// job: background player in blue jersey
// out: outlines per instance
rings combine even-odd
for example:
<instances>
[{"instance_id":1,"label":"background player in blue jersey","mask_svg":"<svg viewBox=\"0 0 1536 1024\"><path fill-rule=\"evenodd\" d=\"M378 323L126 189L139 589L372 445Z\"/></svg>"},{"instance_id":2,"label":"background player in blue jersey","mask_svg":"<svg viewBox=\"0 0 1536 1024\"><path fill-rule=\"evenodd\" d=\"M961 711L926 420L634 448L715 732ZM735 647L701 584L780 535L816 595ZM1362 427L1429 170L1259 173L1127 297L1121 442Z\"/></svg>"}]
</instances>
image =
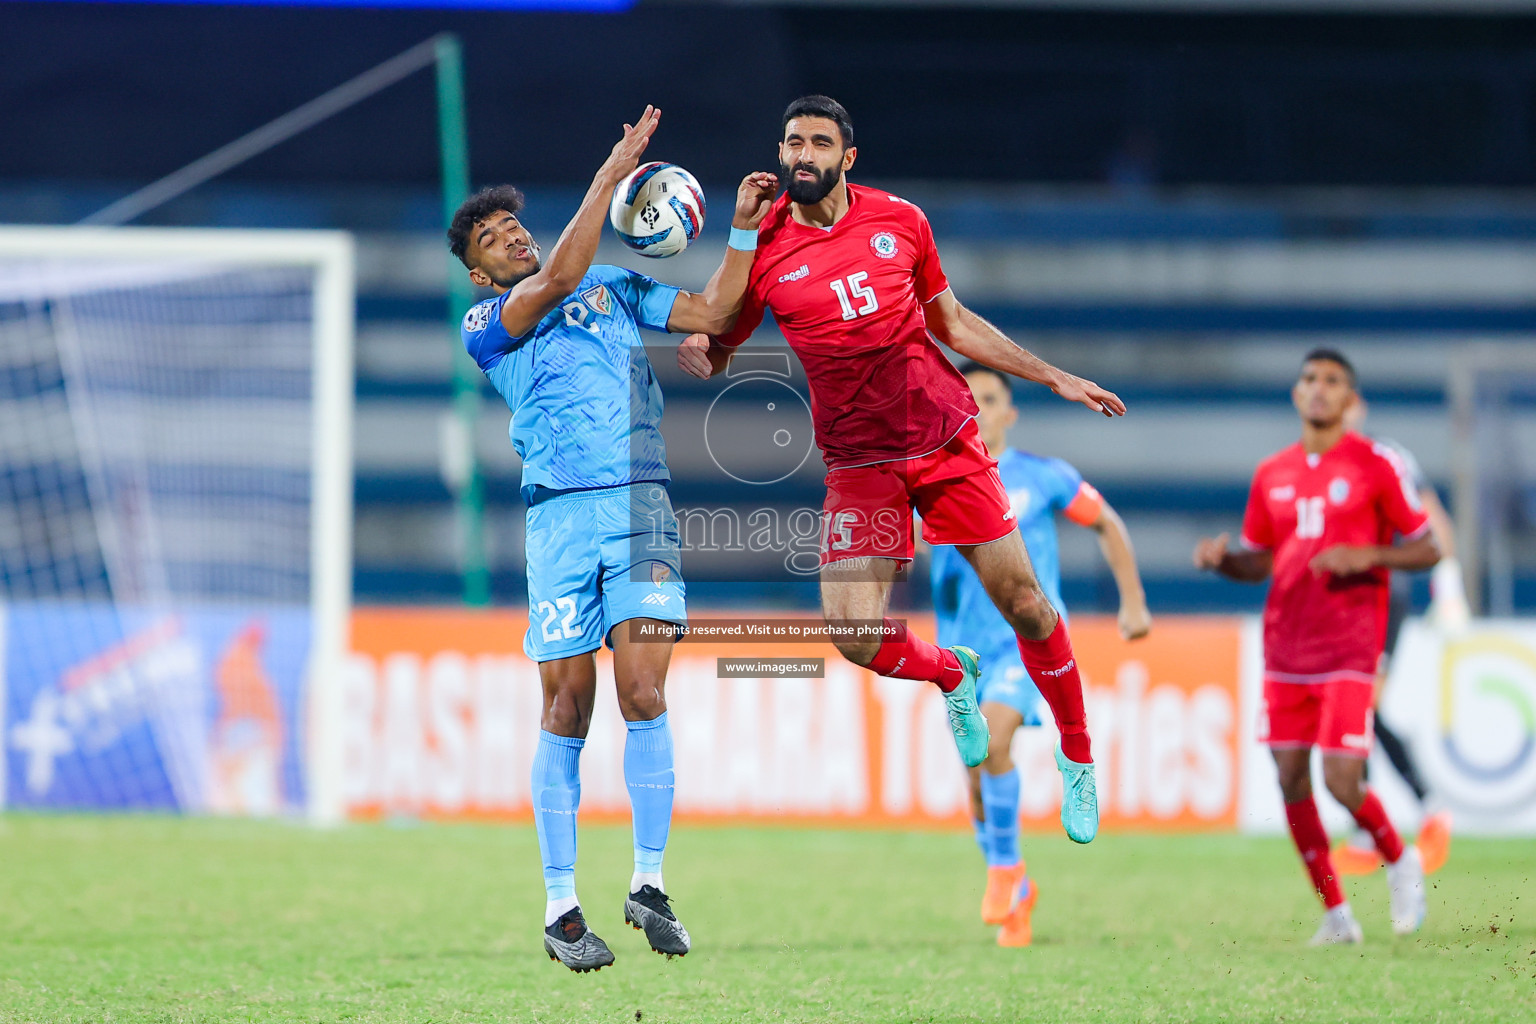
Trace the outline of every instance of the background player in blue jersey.
<instances>
[{"instance_id":1,"label":"background player in blue jersey","mask_svg":"<svg viewBox=\"0 0 1536 1024\"><path fill-rule=\"evenodd\" d=\"M1039 725L1041 697L1022 664L1014 631L991 602L977 574L953 546L932 547L931 573L939 646L964 643L979 652L982 669L976 695L991 732L986 760L968 772L973 822L989 871L981 913L985 923L1002 925L997 943L1007 946L1029 945L1031 938L1030 916L1038 892L1027 876L1019 847L1020 782L1010 752L1014 732L1022 725ZM1119 623L1121 634L1130 641L1147 635L1151 622L1131 543L1123 521L1076 469L1064 461L1030 454L1006 446L1006 431L1018 418L1007 376L973 362L961 368L977 402L979 436L994 459L1043 592L1064 619L1067 613L1060 592L1060 566L1055 519L1057 513L1096 532L1120 594Z\"/></svg>"},{"instance_id":2,"label":"background player in blue jersey","mask_svg":"<svg viewBox=\"0 0 1536 1024\"><path fill-rule=\"evenodd\" d=\"M595 652L606 639L612 649L619 706L627 727L624 769L633 813L635 865L625 906L625 920L644 931L653 950L670 956L688 953L691 940L669 905L661 870L673 799L673 748L663 693L673 637L687 621L677 528L665 485L669 478L660 426L663 398L638 334L641 326L660 331L721 333L733 325L751 266L757 226L777 191L775 175L749 174L738 193L731 247L703 294L690 294L619 267L592 265L613 188L635 167L659 121L660 111L648 107L635 126L627 126L547 259L518 217L524 197L511 185L484 190L459 207L448 232L449 244L476 284L497 294L469 309L461 325L465 347L513 411L509 435L523 463L529 623L523 649L539 664L545 702L531 786L547 894L545 950L572 970L588 971L613 963L613 953L586 925L575 890L576 818L580 794L578 765L596 695Z\"/></svg>"}]
</instances>

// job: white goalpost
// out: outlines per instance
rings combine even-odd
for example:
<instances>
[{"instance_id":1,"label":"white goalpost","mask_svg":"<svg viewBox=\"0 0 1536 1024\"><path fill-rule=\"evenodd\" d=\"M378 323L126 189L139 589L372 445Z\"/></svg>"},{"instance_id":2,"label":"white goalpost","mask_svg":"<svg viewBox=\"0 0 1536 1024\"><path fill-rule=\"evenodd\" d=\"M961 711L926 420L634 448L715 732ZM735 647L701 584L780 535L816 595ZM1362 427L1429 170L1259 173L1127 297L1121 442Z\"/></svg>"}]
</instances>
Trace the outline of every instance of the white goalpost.
<instances>
[{"instance_id":1,"label":"white goalpost","mask_svg":"<svg viewBox=\"0 0 1536 1024\"><path fill-rule=\"evenodd\" d=\"M353 240L343 232L76 227L0 227L0 747L0 807L146 809L235 814L305 814L318 824L340 820L340 744L333 741L350 616L354 277Z\"/></svg>"}]
</instances>

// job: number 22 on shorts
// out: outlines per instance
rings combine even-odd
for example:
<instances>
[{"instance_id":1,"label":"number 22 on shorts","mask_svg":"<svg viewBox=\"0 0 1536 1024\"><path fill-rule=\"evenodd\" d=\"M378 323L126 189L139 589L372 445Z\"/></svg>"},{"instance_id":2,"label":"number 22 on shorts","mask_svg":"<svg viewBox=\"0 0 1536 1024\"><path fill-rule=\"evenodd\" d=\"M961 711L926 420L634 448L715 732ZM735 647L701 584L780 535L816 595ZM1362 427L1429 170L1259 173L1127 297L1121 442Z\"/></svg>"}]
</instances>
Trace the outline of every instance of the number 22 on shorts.
<instances>
[{"instance_id":1,"label":"number 22 on shorts","mask_svg":"<svg viewBox=\"0 0 1536 1024\"><path fill-rule=\"evenodd\" d=\"M537 613L543 615L542 623L529 623L540 626L542 638L547 642L576 638L581 635L581 630L573 623L577 613L577 606L573 597L560 597L553 603L546 601L541 602L533 609Z\"/></svg>"}]
</instances>

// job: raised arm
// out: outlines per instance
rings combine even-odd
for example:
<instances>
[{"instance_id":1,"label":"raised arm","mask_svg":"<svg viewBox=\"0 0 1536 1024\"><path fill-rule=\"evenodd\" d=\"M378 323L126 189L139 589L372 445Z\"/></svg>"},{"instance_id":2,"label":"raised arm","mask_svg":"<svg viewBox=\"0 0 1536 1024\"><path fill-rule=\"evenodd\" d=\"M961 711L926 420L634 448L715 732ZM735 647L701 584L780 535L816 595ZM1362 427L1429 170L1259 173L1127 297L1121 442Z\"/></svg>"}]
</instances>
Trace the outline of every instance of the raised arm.
<instances>
[{"instance_id":1,"label":"raised arm","mask_svg":"<svg viewBox=\"0 0 1536 1024\"><path fill-rule=\"evenodd\" d=\"M1197 543L1193 558L1195 568L1204 571L1213 571L1228 578L1241 582L1261 582L1269 577L1273 564L1273 552L1266 550L1228 550L1231 535L1224 533L1214 538L1203 538Z\"/></svg>"},{"instance_id":2,"label":"raised arm","mask_svg":"<svg viewBox=\"0 0 1536 1024\"><path fill-rule=\"evenodd\" d=\"M659 122L660 110L648 105L636 125L624 125L624 133L596 174L577 212L561 234L540 269L514 286L502 307L501 320L509 335L516 338L524 334L576 289L595 257L613 190L636 166Z\"/></svg>"},{"instance_id":3,"label":"raised arm","mask_svg":"<svg viewBox=\"0 0 1536 1024\"><path fill-rule=\"evenodd\" d=\"M1002 372L1046 385L1062 398L1082 404L1109 417L1125 414L1125 405L1117 396L1093 382L1062 371L1022 348L1000 330L959 303L951 290L945 290L923 307L928 328L933 335L960 355Z\"/></svg>"},{"instance_id":4,"label":"raised arm","mask_svg":"<svg viewBox=\"0 0 1536 1024\"><path fill-rule=\"evenodd\" d=\"M755 255L755 247L744 249L728 243L722 262L701 293L696 294L685 292L679 294L668 321L668 330L677 333L716 335L723 334L733 326L742 305ZM754 234L770 208L777 191L777 175L765 172L753 172L745 177L739 187L732 222L733 240L736 231Z\"/></svg>"}]
</instances>

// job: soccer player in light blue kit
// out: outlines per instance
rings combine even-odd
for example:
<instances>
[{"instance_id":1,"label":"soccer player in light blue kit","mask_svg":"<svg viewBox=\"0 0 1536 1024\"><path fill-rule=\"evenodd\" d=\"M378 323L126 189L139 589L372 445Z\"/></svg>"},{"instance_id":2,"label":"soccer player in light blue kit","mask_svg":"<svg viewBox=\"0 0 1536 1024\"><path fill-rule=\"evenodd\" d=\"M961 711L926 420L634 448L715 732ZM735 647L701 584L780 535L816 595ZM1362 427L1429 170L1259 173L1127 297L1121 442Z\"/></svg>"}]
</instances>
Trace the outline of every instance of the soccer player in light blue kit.
<instances>
[{"instance_id":1,"label":"soccer player in light blue kit","mask_svg":"<svg viewBox=\"0 0 1536 1024\"><path fill-rule=\"evenodd\" d=\"M458 208L448 233L450 248L469 270L472 282L497 294L471 308L461 324L464 346L512 409L510 436L523 463L529 615L523 650L539 664L545 701L531 787L547 896L544 944L547 954L576 972L598 969L615 961L607 945L587 927L575 892L576 820L580 791L578 764L596 696L595 652L605 640L613 651L619 707L628 728L623 769L632 804L635 862L624 914L659 954L687 954L692 940L671 909L660 869L673 811L673 747L663 694L672 640L687 623L677 527L665 486L669 478L660 426L662 395L641 343L639 329L717 334L733 325L754 256L756 229L778 189L774 174L750 174L740 186L727 255L702 294L691 294L618 267L592 265L612 191L636 167L661 113L649 107L613 149L547 259L518 218L524 197L511 185L485 189Z\"/></svg>"},{"instance_id":2,"label":"soccer player in light blue kit","mask_svg":"<svg viewBox=\"0 0 1536 1024\"><path fill-rule=\"evenodd\" d=\"M991 732L986 760L968 772L973 822L989 871L982 909L983 922L1000 925L998 945L1021 946L1031 943L1030 917L1038 891L1026 872L1019 848L1020 781L1009 752L1014 734L1021 725L1040 725L1042 698L1023 666L1014 632L987 595L977 574L954 547L934 546L930 572L940 647L963 641L976 649L983 667L976 695ZM1148 634L1151 623L1131 543L1123 521L1074 467L1062 460L1038 456L1006 447L1006 431L1018 419L1007 376L975 362L961 368L977 404L979 436L994 459L1043 592L1065 620L1066 610L1060 594L1060 567L1055 520L1057 513L1096 532L1119 589L1119 631L1128 641Z\"/></svg>"}]
</instances>

